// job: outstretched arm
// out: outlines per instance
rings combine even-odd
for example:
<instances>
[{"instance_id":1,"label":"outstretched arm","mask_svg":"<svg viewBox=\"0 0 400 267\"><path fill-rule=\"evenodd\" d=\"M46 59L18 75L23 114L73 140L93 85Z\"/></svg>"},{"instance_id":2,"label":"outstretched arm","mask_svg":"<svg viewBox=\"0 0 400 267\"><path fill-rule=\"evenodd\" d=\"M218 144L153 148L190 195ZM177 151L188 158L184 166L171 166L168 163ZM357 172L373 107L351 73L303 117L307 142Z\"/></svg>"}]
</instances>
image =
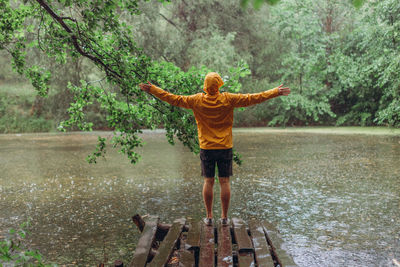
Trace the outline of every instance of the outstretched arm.
<instances>
[{"instance_id":1,"label":"outstretched arm","mask_svg":"<svg viewBox=\"0 0 400 267\"><path fill-rule=\"evenodd\" d=\"M188 96L176 95L168 92L148 82L148 84L140 83L139 85L140 89L151 94L164 101L172 105L176 106L190 109L193 106L194 96Z\"/></svg>"},{"instance_id":2,"label":"outstretched arm","mask_svg":"<svg viewBox=\"0 0 400 267\"><path fill-rule=\"evenodd\" d=\"M287 87L283 87L283 83L281 85L273 89L259 93L251 94L229 94L230 99L233 106L236 107L245 107L256 104L261 103L269 99L279 96L286 96L290 94L290 89Z\"/></svg>"}]
</instances>

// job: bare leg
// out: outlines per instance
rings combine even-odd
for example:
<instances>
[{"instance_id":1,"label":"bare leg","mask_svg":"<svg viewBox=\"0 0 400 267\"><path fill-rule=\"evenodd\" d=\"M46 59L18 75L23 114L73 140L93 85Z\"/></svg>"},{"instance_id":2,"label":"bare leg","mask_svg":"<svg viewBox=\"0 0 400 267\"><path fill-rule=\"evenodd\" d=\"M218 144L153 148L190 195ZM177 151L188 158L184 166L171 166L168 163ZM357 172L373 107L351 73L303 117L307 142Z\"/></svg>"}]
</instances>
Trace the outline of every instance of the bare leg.
<instances>
[{"instance_id":1,"label":"bare leg","mask_svg":"<svg viewBox=\"0 0 400 267\"><path fill-rule=\"evenodd\" d=\"M220 189L221 196L220 194L222 210L221 218L227 218L228 211L229 207L230 197L231 193L230 188L229 177L219 177L220 186L221 190Z\"/></svg>"},{"instance_id":2,"label":"bare leg","mask_svg":"<svg viewBox=\"0 0 400 267\"><path fill-rule=\"evenodd\" d=\"M212 211L213 197L213 193L214 177L210 178L205 177L204 179L203 192L203 198L206 209L206 212L207 218L212 218L213 216Z\"/></svg>"}]
</instances>

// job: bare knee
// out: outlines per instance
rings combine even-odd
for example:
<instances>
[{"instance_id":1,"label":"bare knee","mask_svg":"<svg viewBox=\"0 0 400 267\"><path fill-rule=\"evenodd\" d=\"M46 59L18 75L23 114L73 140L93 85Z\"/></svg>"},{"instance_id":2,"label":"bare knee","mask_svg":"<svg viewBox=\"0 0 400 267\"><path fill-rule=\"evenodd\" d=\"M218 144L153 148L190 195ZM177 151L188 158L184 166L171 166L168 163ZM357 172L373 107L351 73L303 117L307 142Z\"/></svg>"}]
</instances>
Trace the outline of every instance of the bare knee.
<instances>
[{"instance_id":1,"label":"bare knee","mask_svg":"<svg viewBox=\"0 0 400 267\"><path fill-rule=\"evenodd\" d=\"M214 180L216 179L212 178L205 177L204 180L204 184L208 185L209 186L213 186L214 184Z\"/></svg>"},{"instance_id":2,"label":"bare knee","mask_svg":"<svg viewBox=\"0 0 400 267\"><path fill-rule=\"evenodd\" d=\"M219 177L219 181L220 185L230 184L229 183L229 177Z\"/></svg>"}]
</instances>

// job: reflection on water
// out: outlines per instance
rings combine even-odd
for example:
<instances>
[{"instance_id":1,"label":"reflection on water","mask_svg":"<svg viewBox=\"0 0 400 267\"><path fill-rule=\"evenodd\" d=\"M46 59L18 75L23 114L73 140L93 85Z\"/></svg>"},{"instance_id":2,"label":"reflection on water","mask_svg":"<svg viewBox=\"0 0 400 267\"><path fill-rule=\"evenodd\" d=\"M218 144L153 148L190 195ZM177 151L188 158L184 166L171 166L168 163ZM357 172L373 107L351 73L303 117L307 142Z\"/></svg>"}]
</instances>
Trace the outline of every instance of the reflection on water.
<instances>
[{"instance_id":1,"label":"reflection on water","mask_svg":"<svg viewBox=\"0 0 400 267\"><path fill-rule=\"evenodd\" d=\"M174 147L167 144L162 133L144 133L143 138L147 144L141 149L142 159L136 166L131 166L126 158L114 151L109 151L106 160L100 160L97 165L88 165L84 159L94 148L97 138L96 134L80 134L0 135L0 236L5 236L8 230L31 218L32 223L28 243L43 253L47 261L62 264L93 265L105 259L111 262L118 258L128 263L140 234L129 218L135 214L158 214L162 221L170 222L179 217L191 217L199 219L204 215L201 193L202 181L200 174L199 159L180 145ZM232 196L230 214L245 219L255 217L275 223L281 231L286 246L299 266L390 266L393 258L400 259L400 136L334 135L292 133L240 132L235 134L236 149L243 155L244 163L242 167L235 166L232 181ZM220 215L218 186L216 189L215 212Z\"/></svg>"}]
</instances>

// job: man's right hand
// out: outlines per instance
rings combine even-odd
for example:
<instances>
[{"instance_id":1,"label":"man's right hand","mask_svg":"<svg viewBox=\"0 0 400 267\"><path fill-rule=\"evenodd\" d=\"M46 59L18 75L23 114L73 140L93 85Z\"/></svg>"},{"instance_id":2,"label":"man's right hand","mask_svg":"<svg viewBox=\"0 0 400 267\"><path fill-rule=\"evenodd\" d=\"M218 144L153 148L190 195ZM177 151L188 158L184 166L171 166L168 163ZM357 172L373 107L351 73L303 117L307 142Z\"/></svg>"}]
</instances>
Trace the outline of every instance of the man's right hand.
<instances>
[{"instance_id":1,"label":"man's right hand","mask_svg":"<svg viewBox=\"0 0 400 267\"><path fill-rule=\"evenodd\" d=\"M289 87L283 87L283 84L281 84L281 85L277 87L279 91L279 95L281 96L282 95L286 96L290 94L291 91Z\"/></svg>"},{"instance_id":2,"label":"man's right hand","mask_svg":"<svg viewBox=\"0 0 400 267\"><path fill-rule=\"evenodd\" d=\"M151 87L151 85L149 82L148 84L140 83L139 86L142 91L149 92Z\"/></svg>"}]
</instances>

